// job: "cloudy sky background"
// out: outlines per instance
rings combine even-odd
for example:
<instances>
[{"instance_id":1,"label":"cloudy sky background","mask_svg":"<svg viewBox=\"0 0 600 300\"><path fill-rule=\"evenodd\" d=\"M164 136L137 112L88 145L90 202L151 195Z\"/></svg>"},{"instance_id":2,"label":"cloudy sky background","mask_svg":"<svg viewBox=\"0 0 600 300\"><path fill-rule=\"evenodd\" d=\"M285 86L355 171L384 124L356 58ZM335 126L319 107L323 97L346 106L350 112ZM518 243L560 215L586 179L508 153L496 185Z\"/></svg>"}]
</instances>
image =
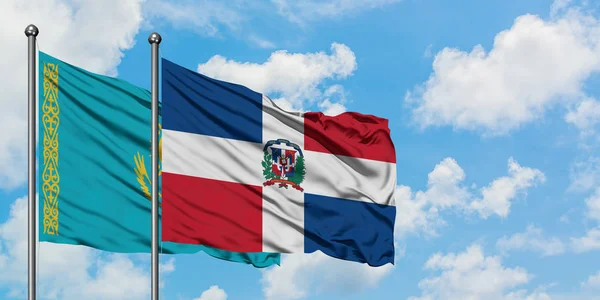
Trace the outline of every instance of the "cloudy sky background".
<instances>
[{"instance_id":1,"label":"cloudy sky background","mask_svg":"<svg viewBox=\"0 0 600 300\"><path fill-rule=\"evenodd\" d=\"M270 299L591 299L600 293L600 76L600 2L580 0L483 1L403 0L274 0L256 1L176 0L104 0L100 1L62 0L0 0L1 74L0 213L0 299L18 299L26 297L27 240L26 157L26 38L22 31L31 22L40 28L38 43L40 50L91 71L121 78L148 89L151 52L146 38L154 30L162 34L162 56L212 77L239 83L270 96L287 109L333 113L356 111L388 118L397 152L398 171L396 237L398 255L395 266L373 267L332 259L320 254L284 256L281 266L263 270L213 259L203 253L161 257L162 299L181 300ZM39 247L39 290L41 299L149 299L149 255L117 255L82 247L42 243Z\"/></svg>"}]
</instances>

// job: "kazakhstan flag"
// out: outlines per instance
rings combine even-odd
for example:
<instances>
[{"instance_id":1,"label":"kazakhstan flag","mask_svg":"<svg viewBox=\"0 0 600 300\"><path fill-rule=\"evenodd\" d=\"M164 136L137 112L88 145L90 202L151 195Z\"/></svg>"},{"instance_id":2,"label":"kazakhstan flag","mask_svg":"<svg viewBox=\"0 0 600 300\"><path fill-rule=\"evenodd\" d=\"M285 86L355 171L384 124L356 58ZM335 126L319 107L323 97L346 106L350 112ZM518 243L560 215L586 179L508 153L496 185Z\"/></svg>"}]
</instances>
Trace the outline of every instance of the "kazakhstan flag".
<instances>
[{"instance_id":1,"label":"kazakhstan flag","mask_svg":"<svg viewBox=\"0 0 600 300\"><path fill-rule=\"evenodd\" d=\"M151 249L151 200L150 193L151 159L151 93L125 81L92 73L59 60L39 51L39 148L38 163L39 219L39 240L47 242L87 246L106 251L125 253L149 253ZM234 253L204 246L162 242L162 252L169 254L204 252L216 258L264 267L279 263L281 255L274 253Z\"/></svg>"}]
</instances>

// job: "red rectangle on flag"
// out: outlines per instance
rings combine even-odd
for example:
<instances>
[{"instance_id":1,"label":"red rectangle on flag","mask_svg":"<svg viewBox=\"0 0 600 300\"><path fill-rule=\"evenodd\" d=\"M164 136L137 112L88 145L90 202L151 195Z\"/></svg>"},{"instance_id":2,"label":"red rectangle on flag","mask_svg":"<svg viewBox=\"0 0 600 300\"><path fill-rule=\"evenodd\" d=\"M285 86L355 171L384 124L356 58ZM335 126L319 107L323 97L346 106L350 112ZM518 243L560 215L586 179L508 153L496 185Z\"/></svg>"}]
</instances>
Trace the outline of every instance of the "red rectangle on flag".
<instances>
[{"instance_id":1,"label":"red rectangle on flag","mask_svg":"<svg viewBox=\"0 0 600 300\"><path fill-rule=\"evenodd\" d=\"M162 196L164 204L162 210L162 236L173 242L191 244L200 244L225 250L237 252L262 252L262 187L182 175L163 173L162 178L164 187Z\"/></svg>"}]
</instances>

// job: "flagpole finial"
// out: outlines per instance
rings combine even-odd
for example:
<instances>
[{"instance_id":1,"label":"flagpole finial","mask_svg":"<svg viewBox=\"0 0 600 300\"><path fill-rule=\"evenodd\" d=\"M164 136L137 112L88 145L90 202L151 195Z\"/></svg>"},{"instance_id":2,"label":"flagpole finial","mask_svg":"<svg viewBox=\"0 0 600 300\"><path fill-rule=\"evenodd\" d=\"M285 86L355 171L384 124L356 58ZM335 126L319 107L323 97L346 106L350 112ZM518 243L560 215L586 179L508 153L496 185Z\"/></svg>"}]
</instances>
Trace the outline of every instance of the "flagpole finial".
<instances>
[{"instance_id":1,"label":"flagpole finial","mask_svg":"<svg viewBox=\"0 0 600 300\"><path fill-rule=\"evenodd\" d=\"M39 35L39 31L38 29L35 25L31 24L27 26L24 32L27 37L32 36L37 37L38 33Z\"/></svg>"},{"instance_id":2,"label":"flagpole finial","mask_svg":"<svg viewBox=\"0 0 600 300\"><path fill-rule=\"evenodd\" d=\"M155 32L151 34L150 35L148 39L148 40L150 44L160 44L162 40L161 35Z\"/></svg>"}]
</instances>

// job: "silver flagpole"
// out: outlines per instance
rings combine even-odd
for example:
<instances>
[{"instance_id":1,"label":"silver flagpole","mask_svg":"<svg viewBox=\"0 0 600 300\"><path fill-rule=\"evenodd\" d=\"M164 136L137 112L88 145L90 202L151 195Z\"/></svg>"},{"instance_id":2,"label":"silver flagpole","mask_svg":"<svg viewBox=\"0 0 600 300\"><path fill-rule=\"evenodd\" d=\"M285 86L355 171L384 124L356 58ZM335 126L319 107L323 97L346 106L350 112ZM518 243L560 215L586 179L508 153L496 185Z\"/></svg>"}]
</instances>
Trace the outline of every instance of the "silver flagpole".
<instances>
[{"instance_id":1,"label":"silver flagpole","mask_svg":"<svg viewBox=\"0 0 600 300\"><path fill-rule=\"evenodd\" d=\"M159 300L159 277L158 236L158 94L158 62L159 54L158 56L159 45L162 39L158 33L153 33L149 36L148 40L151 45L151 85L152 101L151 105L152 117L152 145L151 149L152 167L152 222L151 263L152 293L151 300Z\"/></svg>"},{"instance_id":2,"label":"silver flagpole","mask_svg":"<svg viewBox=\"0 0 600 300\"><path fill-rule=\"evenodd\" d=\"M28 231L28 300L36 300L36 244L37 240L36 233L37 226L36 197L36 66L36 38L39 32L38 28L32 24L25 28L25 34L28 39L28 138Z\"/></svg>"}]
</instances>

